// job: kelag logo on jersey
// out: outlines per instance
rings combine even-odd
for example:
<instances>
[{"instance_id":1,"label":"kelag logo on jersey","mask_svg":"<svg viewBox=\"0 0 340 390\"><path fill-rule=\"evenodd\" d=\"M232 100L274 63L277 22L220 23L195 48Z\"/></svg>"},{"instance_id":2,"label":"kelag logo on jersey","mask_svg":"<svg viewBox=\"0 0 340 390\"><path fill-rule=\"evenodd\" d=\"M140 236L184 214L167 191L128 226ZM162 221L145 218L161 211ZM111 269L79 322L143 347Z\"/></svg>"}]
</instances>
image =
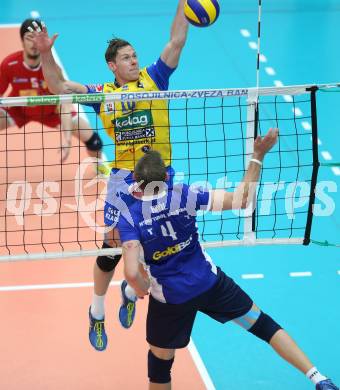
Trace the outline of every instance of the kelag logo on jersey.
<instances>
[{"instance_id":1,"label":"kelag logo on jersey","mask_svg":"<svg viewBox=\"0 0 340 390\"><path fill-rule=\"evenodd\" d=\"M144 127L148 126L149 127L153 125L152 119L151 112L147 110L143 110L145 111L141 111L135 112L131 114L130 115L115 119L114 124L116 128L117 131L126 131Z\"/></svg>"},{"instance_id":2,"label":"kelag logo on jersey","mask_svg":"<svg viewBox=\"0 0 340 390\"><path fill-rule=\"evenodd\" d=\"M134 112L129 115L114 119L114 123L116 136L116 141L124 141L151 137L155 137L155 130L153 126L153 122L151 112L147 110L140 111Z\"/></svg>"}]
</instances>

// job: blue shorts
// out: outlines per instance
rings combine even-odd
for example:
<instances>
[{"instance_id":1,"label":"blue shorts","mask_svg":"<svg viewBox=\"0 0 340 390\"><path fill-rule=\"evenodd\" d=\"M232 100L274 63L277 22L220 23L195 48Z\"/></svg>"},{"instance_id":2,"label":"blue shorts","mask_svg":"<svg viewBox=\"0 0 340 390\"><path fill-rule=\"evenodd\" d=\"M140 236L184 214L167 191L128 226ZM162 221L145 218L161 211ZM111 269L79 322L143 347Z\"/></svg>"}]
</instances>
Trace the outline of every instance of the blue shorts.
<instances>
[{"instance_id":1,"label":"blue shorts","mask_svg":"<svg viewBox=\"0 0 340 390\"><path fill-rule=\"evenodd\" d=\"M173 349L183 348L188 345L197 312L201 312L209 316L220 323L225 323L242 316L250 310L253 304L252 299L229 277L218 267L217 281L212 288L196 297L182 304L171 304L163 303L158 301L150 295L147 318L147 342L152 345L160 348Z\"/></svg>"},{"instance_id":2,"label":"blue shorts","mask_svg":"<svg viewBox=\"0 0 340 390\"><path fill-rule=\"evenodd\" d=\"M133 177L133 172L123 169L117 169L113 168L111 172L107 187L107 194L104 209L104 221L105 225L114 228L118 223L120 215L123 215L127 221L132 223L132 218L129 211L131 204L136 200L131 193L131 187L136 182ZM170 166L168 166L167 171L169 178L167 182L168 186L172 186L175 173L174 169Z\"/></svg>"}]
</instances>

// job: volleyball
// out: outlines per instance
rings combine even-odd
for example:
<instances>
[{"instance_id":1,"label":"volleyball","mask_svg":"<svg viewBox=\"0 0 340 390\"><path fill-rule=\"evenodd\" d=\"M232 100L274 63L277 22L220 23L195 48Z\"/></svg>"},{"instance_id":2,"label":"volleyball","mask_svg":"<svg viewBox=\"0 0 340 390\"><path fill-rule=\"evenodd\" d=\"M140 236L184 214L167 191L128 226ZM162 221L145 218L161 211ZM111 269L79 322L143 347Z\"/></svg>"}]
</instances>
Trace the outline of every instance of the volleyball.
<instances>
[{"instance_id":1,"label":"volleyball","mask_svg":"<svg viewBox=\"0 0 340 390\"><path fill-rule=\"evenodd\" d=\"M187 20L192 24L198 27L205 27L209 26L215 22L219 16L220 8L218 0L186 0L184 7L184 13Z\"/></svg>"}]
</instances>

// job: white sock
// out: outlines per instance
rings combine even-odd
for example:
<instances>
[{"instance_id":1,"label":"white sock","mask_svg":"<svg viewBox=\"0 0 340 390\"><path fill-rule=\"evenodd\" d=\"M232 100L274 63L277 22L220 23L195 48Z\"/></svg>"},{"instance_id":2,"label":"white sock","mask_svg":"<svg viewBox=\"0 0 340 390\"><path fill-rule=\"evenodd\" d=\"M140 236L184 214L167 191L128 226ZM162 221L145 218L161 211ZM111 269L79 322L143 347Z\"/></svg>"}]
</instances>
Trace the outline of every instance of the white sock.
<instances>
[{"instance_id":1,"label":"white sock","mask_svg":"<svg viewBox=\"0 0 340 390\"><path fill-rule=\"evenodd\" d=\"M314 383L312 384L316 384L323 380L326 380L327 378L321 374L319 372L317 368L316 367L312 367L306 374L307 378L311 380Z\"/></svg>"},{"instance_id":2,"label":"white sock","mask_svg":"<svg viewBox=\"0 0 340 390\"><path fill-rule=\"evenodd\" d=\"M94 318L98 320L100 320L104 318L105 314L105 309L104 305L105 295L100 296L95 294L93 294L93 296L91 306L91 313Z\"/></svg>"},{"instance_id":3,"label":"white sock","mask_svg":"<svg viewBox=\"0 0 340 390\"><path fill-rule=\"evenodd\" d=\"M130 300L135 301L137 300L137 297L133 288L129 285L127 285L125 289L125 293L126 295Z\"/></svg>"}]
</instances>

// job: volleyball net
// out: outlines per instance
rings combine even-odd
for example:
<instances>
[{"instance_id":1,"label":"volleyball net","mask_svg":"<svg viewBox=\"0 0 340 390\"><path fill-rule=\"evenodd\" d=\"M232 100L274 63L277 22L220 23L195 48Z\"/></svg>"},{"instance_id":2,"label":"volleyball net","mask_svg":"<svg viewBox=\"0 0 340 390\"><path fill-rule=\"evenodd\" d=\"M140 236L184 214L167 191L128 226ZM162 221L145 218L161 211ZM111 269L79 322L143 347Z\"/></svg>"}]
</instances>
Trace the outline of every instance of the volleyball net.
<instances>
[{"instance_id":1,"label":"volleyball net","mask_svg":"<svg viewBox=\"0 0 340 390\"><path fill-rule=\"evenodd\" d=\"M172 147L172 165L175 171L174 183L183 182L192 185L202 184L210 188L224 188L231 191L239 184L246 170L253 151L254 140L257 135L265 135L270 127L279 128L279 140L275 147L266 155L257 189L256 196L248 209L219 212L199 212L198 223L201 239L206 247L237 245L283 244L309 244L313 214L317 208L318 192L317 178L319 164L318 153L317 116L316 97L319 87L311 85L253 89L249 88L209 90L167 91L111 94L50 96L5 98L0 99L0 107L73 104L80 113L84 103L104 103L108 106L120 101L123 106L134 107L129 103L142 100L152 105L155 101L166 100L170 124L170 139ZM0 261L97 255L105 252L101 249L104 231L103 210L108 178L97 174L95 161L87 156L85 145L74 141L68 159L61 163L60 152L63 141L62 131L57 128L51 129L35 122L20 129L13 127L0 131ZM100 121L92 109L85 107L85 111L94 129L98 131L104 141L104 151L108 160L114 158L114 143L107 137ZM135 124L135 134L145 134L145 124ZM324 84L323 89L333 88ZM126 115L135 115L132 110Z\"/></svg>"}]
</instances>

